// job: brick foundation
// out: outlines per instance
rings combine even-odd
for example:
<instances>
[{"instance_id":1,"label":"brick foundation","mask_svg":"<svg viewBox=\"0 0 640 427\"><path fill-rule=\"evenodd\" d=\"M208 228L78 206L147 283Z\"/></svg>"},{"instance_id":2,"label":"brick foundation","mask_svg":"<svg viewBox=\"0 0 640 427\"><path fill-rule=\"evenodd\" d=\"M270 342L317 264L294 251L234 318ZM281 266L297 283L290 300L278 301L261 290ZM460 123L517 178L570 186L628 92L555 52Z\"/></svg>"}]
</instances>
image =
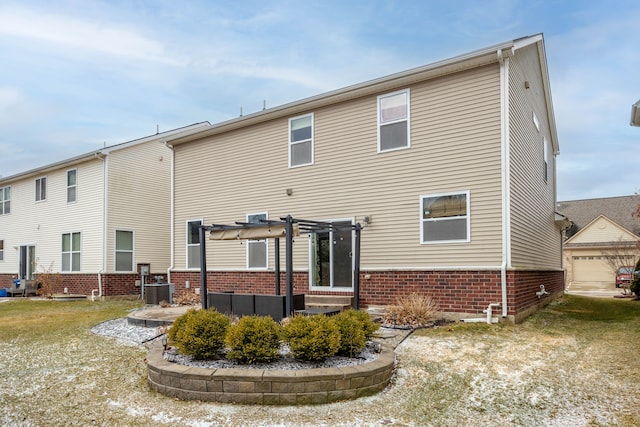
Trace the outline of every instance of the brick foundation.
<instances>
[{"instance_id":1,"label":"brick foundation","mask_svg":"<svg viewBox=\"0 0 640 427\"><path fill-rule=\"evenodd\" d=\"M441 312L458 314L464 316L481 314L492 303L502 303L501 272L497 270L479 271L361 271L360 286L360 306L387 305L395 300L398 295L417 293L430 295L437 303ZM539 308L543 304L562 293L564 289L564 273L560 271L507 271L507 295L508 315L511 320L519 321ZM209 291L233 291L237 293L275 294L275 280L273 272L207 272L207 287ZM171 273L171 282L175 284L177 294L184 292L186 281L190 281L190 288L200 287L200 272L175 271ZM344 292L309 291L307 272L294 272L294 293L344 295ZM542 284L551 296L538 298L535 293L540 290ZM286 293L284 273L281 273L280 294Z\"/></svg>"},{"instance_id":2,"label":"brick foundation","mask_svg":"<svg viewBox=\"0 0 640 427\"><path fill-rule=\"evenodd\" d=\"M141 278L138 274L121 274L111 273L109 274L102 274L102 292L105 297L133 295L140 295L140 288L134 284ZM68 293L73 294L77 294L90 296L93 290L99 289L99 283L98 274L64 273L60 273L61 279L60 284L55 287L53 293L63 293L66 287ZM7 274L2 274L0 277L0 288L10 288L16 275ZM158 274L152 274L151 277L158 276L162 276L166 281L166 274L160 273ZM39 274L35 274L35 281Z\"/></svg>"}]
</instances>

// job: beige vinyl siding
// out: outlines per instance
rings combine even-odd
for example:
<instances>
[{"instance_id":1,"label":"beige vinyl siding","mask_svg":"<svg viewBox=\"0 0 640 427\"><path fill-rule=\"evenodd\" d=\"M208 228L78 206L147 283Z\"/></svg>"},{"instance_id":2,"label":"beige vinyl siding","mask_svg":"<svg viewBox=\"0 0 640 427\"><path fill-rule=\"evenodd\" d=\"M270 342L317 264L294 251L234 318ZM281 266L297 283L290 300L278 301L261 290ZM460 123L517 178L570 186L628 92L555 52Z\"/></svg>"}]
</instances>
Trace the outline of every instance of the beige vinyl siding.
<instances>
[{"instance_id":1,"label":"beige vinyl siding","mask_svg":"<svg viewBox=\"0 0 640 427\"><path fill-rule=\"evenodd\" d=\"M36 246L37 272L48 270L59 273L61 264L61 237L63 233L81 232L81 273L96 273L101 269L102 203L102 163L97 159L88 161L69 167L63 167L35 177L30 177L8 184L12 186L11 203L11 214L0 216L0 239L4 239L5 251L5 261L0 263L0 272L4 273L17 274L19 267L19 251L13 248L27 244ZM77 169L77 202L67 204L66 171L73 168ZM47 200L40 202L35 202L35 179L42 176L47 176Z\"/></svg>"},{"instance_id":2,"label":"beige vinyl siding","mask_svg":"<svg viewBox=\"0 0 640 427\"><path fill-rule=\"evenodd\" d=\"M555 223L555 169L553 149L549 147L548 180L543 180L543 137L550 145L551 139L547 117L540 65L536 47L532 45L518 50L510 64L509 81L510 158L511 200L511 263L514 268L561 268L561 247L560 232ZM534 111L540 123L540 131L537 130L533 122ZM529 88L525 88L525 81L529 81Z\"/></svg>"},{"instance_id":3,"label":"beige vinyl siding","mask_svg":"<svg viewBox=\"0 0 640 427\"><path fill-rule=\"evenodd\" d=\"M566 242L568 244L585 244L604 243L626 241L630 242L639 240L636 236L617 225L605 217L599 217Z\"/></svg>"},{"instance_id":4,"label":"beige vinyl siding","mask_svg":"<svg viewBox=\"0 0 640 427\"><path fill-rule=\"evenodd\" d=\"M134 231L134 270L137 263L150 263L152 272L164 272L170 265L170 192L171 150L159 141L152 141L109 152L108 157L108 195L107 256L107 271L113 272L115 268L115 230Z\"/></svg>"},{"instance_id":5,"label":"beige vinyl siding","mask_svg":"<svg viewBox=\"0 0 640 427\"><path fill-rule=\"evenodd\" d=\"M361 223L365 215L372 216L372 224L362 232L362 269L495 266L500 264L501 234L499 66L493 65L405 87L389 87L388 91L303 113L314 112L314 165L288 169L288 117L218 135L209 139L176 146L175 268L185 268L186 220L203 217L205 224L241 221L248 212L267 211L271 220L289 214L299 218L323 220L352 218ZM471 222L471 243L420 245L420 196L438 193L470 190ZM377 154L377 95L408 88L411 92L411 149ZM213 269L245 269L245 247L238 242L209 242L207 265ZM295 238L295 269L308 269L308 237ZM269 267L273 268L273 242L269 242ZM294 192L290 197L286 193L288 187Z\"/></svg>"}]
</instances>

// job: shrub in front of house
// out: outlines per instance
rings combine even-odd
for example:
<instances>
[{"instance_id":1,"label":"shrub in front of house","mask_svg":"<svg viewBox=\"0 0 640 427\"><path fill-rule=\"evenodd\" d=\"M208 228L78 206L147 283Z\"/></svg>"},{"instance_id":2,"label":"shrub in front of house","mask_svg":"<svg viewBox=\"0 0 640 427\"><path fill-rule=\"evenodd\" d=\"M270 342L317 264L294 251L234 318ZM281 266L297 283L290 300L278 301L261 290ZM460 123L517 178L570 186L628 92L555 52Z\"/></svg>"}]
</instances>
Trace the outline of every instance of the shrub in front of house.
<instances>
[{"instance_id":1,"label":"shrub in front of house","mask_svg":"<svg viewBox=\"0 0 640 427\"><path fill-rule=\"evenodd\" d=\"M340 348L341 338L340 329L333 318L324 315L310 316L303 316L299 315L294 317L283 327L284 337L289 346L291 354L297 359L308 361L317 362L322 361L337 354Z\"/></svg>"},{"instance_id":2,"label":"shrub in front of house","mask_svg":"<svg viewBox=\"0 0 640 427\"><path fill-rule=\"evenodd\" d=\"M270 316L244 316L236 323L231 325L228 330L225 340L228 350L226 357L239 362L249 364L266 362L270 362L278 359L279 355L281 328Z\"/></svg>"},{"instance_id":3,"label":"shrub in front of house","mask_svg":"<svg viewBox=\"0 0 640 427\"><path fill-rule=\"evenodd\" d=\"M212 309L191 309L177 318L168 332L168 338L170 343L178 348L182 354L188 355L195 359L212 359L217 357L220 351L224 346L226 334L231 322L229 317Z\"/></svg>"},{"instance_id":4,"label":"shrub in front of house","mask_svg":"<svg viewBox=\"0 0 640 427\"><path fill-rule=\"evenodd\" d=\"M338 354L350 357L357 355L361 350L365 348L367 340L371 339L376 330L378 329L379 325L372 321L371 318L367 312L353 309L350 309L337 314L334 319L340 329L341 335L341 345Z\"/></svg>"},{"instance_id":5,"label":"shrub in front of house","mask_svg":"<svg viewBox=\"0 0 640 427\"><path fill-rule=\"evenodd\" d=\"M397 297L395 304L387 306L382 317L383 324L388 325L416 328L425 326L431 322L435 317L437 313L438 307L436 303L429 295L414 293L407 295L402 295Z\"/></svg>"}]
</instances>

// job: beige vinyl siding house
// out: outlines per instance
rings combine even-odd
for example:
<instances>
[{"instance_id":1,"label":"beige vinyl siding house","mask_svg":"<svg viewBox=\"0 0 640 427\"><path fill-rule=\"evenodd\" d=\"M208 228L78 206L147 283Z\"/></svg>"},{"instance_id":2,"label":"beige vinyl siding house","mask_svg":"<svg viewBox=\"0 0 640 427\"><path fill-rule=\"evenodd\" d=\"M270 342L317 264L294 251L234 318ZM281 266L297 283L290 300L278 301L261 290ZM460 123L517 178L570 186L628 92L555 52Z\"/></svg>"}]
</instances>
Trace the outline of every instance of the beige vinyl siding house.
<instances>
[{"instance_id":1,"label":"beige vinyl siding house","mask_svg":"<svg viewBox=\"0 0 640 427\"><path fill-rule=\"evenodd\" d=\"M542 283L555 296L564 290L560 256L560 229L555 223L555 157L557 145L542 36L533 36L235 119L182 138L168 139L174 150L174 246L171 279L180 291L187 281L198 283L198 272L188 268L188 222L198 219L207 225L243 222L250 213L264 213L274 221L286 215L315 221L343 221L363 224L361 255L360 302L366 306L390 304L400 294L419 292L433 295L443 312L474 317L490 304L499 304L505 317L518 320L541 304L535 293ZM293 265L296 291L311 294L353 293L353 236L317 236L304 234L294 239ZM207 265L210 277L209 289L256 293L273 292L274 240L269 240L267 268L250 269L248 242L207 241ZM547 180L542 180L541 137L545 136L550 143ZM534 133L533 112L541 118L538 131ZM523 80L527 80L534 91L525 90Z\"/></svg>"},{"instance_id":2,"label":"beige vinyl siding house","mask_svg":"<svg viewBox=\"0 0 640 427\"><path fill-rule=\"evenodd\" d=\"M4 258L0 263L0 288L9 287L13 279L37 280L37 274L46 271L62 274L63 280L57 292L67 291L71 293L107 296L137 294L141 291L136 286L139 264L149 264L153 275L165 275L170 265L170 227L171 209L170 205L172 160L171 151L162 141L166 137L182 135L207 128L208 122L189 126L112 146L12 176L0 179L0 188L10 188L10 212L0 215L0 238L3 242ZM125 230L132 233L130 267L126 269L116 269L116 250L114 241L117 230Z\"/></svg>"},{"instance_id":3,"label":"beige vinyl siding house","mask_svg":"<svg viewBox=\"0 0 640 427\"><path fill-rule=\"evenodd\" d=\"M563 265L567 273L567 281L569 289L573 284L597 284L610 286L612 290L615 285L615 270L622 266L634 266L640 258L640 223L634 215L640 203L640 195L566 201L558 202L557 208L571 220L571 227L566 231L563 246Z\"/></svg>"}]
</instances>

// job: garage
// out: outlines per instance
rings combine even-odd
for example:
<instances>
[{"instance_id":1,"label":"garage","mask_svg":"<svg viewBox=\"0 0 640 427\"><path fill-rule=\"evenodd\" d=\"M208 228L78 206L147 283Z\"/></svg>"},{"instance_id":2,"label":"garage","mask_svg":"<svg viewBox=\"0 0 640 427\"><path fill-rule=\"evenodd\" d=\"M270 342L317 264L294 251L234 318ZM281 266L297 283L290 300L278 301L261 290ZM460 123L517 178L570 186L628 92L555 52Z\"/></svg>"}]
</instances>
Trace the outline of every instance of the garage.
<instances>
[{"instance_id":1,"label":"garage","mask_svg":"<svg viewBox=\"0 0 640 427\"><path fill-rule=\"evenodd\" d=\"M613 284L615 280L615 276L608 262L606 256L577 256L573 258L573 278L574 282L592 282L609 283Z\"/></svg>"}]
</instances>

